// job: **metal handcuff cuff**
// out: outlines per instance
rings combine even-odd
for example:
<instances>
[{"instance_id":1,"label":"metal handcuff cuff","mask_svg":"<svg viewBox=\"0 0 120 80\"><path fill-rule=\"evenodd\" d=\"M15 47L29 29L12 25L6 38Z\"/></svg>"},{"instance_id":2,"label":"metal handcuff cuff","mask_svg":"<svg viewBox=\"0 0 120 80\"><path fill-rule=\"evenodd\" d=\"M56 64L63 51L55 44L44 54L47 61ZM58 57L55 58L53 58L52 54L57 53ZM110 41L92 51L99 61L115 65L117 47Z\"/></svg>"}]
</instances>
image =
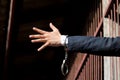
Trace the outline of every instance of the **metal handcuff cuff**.
<instances>
[{"instance_id":1,"label":"metal handcuff cuff","mask_svg":"<svg viewBox=\"0 0 120 80\"><path fill-rule=\"evenodd\" d=\"M67 60L68 56L67 49L66 45L64 46L65 52L65 58L63 60L61 67L61 71L64 76L66 76L68 73L68 67ZM66 38L65 41L66 43Z\"/></svg>"}]
</instances>

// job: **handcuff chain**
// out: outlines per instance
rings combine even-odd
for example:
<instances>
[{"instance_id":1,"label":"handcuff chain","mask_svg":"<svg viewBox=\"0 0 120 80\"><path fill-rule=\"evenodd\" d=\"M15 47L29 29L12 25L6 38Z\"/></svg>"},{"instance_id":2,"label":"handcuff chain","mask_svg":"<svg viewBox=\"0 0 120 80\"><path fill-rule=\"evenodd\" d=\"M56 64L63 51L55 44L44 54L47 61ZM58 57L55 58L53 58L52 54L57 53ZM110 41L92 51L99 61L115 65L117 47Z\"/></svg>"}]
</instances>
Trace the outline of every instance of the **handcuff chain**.
<instances>
[{"instance_id":1,"label":"handcuff chain","mask_svg":"<svg viewBox=\"0 0 120 80\"><path fill-rule=\"evenodd\" d=\"M65 58L63 60L61 67L61 71L64 76L68 74L68 66L66 62L68 57L67 49L66 44L66 43L65 44L64 48L65 52ZM65 67L66 69L64 73L64 71ZM67 41L66 40L65 38L65 42Z\"/></svg>"}]
</instances>

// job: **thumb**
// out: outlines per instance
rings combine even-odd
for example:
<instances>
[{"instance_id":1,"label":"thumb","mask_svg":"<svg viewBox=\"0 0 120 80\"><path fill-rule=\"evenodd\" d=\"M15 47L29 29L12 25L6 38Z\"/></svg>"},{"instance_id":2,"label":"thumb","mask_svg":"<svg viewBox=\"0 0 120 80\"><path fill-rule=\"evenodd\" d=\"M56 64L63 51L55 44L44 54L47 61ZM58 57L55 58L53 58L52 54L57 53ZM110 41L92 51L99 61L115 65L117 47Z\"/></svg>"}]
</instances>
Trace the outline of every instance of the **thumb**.
<instances>
[{"instance_id":1,"label":"thumb","mask_svg":"<svg viewBox=\"0 0 120 80\"><path fill-rule=\"evenodd\" d=\"M50 25L50 27L53 31L58 30L52 23L48 24Z\"/></svg>"}]
</instances>

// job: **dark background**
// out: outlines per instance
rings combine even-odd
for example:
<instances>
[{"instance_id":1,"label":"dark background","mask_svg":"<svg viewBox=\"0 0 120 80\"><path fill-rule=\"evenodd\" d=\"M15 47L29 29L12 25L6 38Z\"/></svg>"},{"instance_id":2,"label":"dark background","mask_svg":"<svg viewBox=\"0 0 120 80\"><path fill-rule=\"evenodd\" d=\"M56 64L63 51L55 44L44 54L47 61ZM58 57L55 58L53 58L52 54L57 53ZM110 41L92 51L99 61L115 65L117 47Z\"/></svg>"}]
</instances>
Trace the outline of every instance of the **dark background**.
<instances>
[{"instance_id":1,"label":"dark background","mask_svg":"<svg viewBox=\"0 0 120 80\"><path fill-rule=\"evenodd\" d=\"M61 73L60 66L61 68L62 61L64 57L64 51L63 47L48 47L41 51L42 52L37 52L37 48L38 48L42 45L41 43L33 44L30 42L29 35L31 34L35 34L35 33L32 29L33 26L49 31L52 31L49 27L49 23L51 22L59 29L62 34L75 35L82 35L84 26L90 10L90 6L92 5L92 0L85 1L85 0L36 0L15 0L14 15L14 21L13 19L14 24L12 26L12 31L10 44L9 49L10 49L8 57L7 73L6 74L7 79L18 80L62 80L65 78ZM6 0L1 0L0 5L0 26L1 30L0 37L0 43L1 65L4 65L5 46L6 42L7 25L9 9L9 4L10 2ZM4 72L3 66L1 66L1 73ZM4 13L1 12L5 11L4 12Z\"/></svg>"}]
</instances>

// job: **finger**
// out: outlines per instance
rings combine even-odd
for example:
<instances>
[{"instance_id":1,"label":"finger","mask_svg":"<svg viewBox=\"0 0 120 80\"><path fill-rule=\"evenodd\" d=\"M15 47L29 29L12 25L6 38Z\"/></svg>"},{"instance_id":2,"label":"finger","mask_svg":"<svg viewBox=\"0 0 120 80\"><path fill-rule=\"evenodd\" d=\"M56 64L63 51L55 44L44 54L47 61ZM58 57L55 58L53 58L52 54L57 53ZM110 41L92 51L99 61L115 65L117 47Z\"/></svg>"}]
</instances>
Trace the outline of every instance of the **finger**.
<instances>
[{"instance_id":1,"label":"finger","mask_svg":"<svg viewBox=\"0 0 120 80\"><path fill-rule=\"evenodd\" d=\"M39 29L35 27L33 27L33 30L41 34L47 33L46 32L46 31Z\"/></svg>"},{"instance_id":2,"label":"finger","mask_svg":"<svg viewBox=\"0 0 120 80\"><path fill-rule=\"evenodd\" d=\"M45 36L43 35L38 34L34 35L29 35L29 38L45 38Z\"/></svg>"},{"instance_id":3,"label":"finger","mask_svg":"<svg viewBox=\"0 0 120 80\"><path fill-rule=\"evenodd\" d=\"M45 39L34 39L36 40L31 40L32 43L44 42L48 41Z\"/></svg>"},{"instance_id":4,"label":"finger","mask_svg":"<svg viewBox=\"0 0 120 80\"><path fill-rule=\"evenodd\" d=\"M58 30L52 23L50 23L50 27L53 31Z\"/></svg>"},{"instance_id":5,"label":"finger","mask_svg":"<svg viewBox=\"0 0 120 80\"><path fill-rule=\"evenodd\" d=\"M46 43L39 48L38 47L38 51L40 51L49 45L49 43Z\"/></svg>"}]
</instances>

